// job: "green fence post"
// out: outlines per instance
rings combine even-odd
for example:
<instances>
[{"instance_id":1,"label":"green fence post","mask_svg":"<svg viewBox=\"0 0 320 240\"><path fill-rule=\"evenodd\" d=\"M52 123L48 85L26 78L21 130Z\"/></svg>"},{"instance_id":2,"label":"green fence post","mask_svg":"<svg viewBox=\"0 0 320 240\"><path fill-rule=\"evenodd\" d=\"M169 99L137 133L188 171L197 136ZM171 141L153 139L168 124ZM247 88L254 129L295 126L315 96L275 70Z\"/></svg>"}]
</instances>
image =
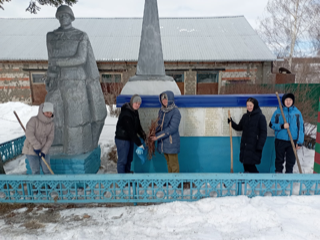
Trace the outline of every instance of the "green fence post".
<instances>
[{"instance_id":1,"label":"green fence post","mask_svg":"<svg viewBox=\"0 0 320 240\"><path fill-rule=\"evenodd\" d=\"M320 97L319 99L319 106L318 111L317 128L316 142L315 151L314 168L314 173L320 173Z\"/></svg>"}]
</instances>

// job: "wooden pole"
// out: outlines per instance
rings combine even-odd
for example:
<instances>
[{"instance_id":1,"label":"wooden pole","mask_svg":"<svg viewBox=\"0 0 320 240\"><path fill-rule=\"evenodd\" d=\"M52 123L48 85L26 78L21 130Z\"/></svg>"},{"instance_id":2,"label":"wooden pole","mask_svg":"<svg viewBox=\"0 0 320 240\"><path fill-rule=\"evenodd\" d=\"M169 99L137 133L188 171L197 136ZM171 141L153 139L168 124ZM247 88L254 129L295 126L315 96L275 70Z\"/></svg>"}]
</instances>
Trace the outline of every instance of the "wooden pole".
<instances>
[{"instance_id":1,"label":"wooden pole","mask_svg":"<svg viewBox=\"0 0 320 240\"><path fill-rule=\"evenodd\" d=\"M302 171L299 159L298 158L297 152L296 151L296 147L293 141L291 133L289 128L287 128L287 130L291 143L293 149L297 162L300 174L302 173ZM277 91L276 94L278 101L281 112L284 122L285 123L287 123L283 110L281 102Z\"/></svg>"},{"instance_id":2,"label":"wooden pole","mask_svg":"<svg viewBox=\"0 0 320 240\"><path fill-rule=\"evenodd\" d=\"M48 164L43 156L41 158L42 160L45 164L51 173L53 176L54 174L51 168ZM25 133L26 131L16 112L14 110L14 113L17 119L24 131Z\"/></svg>"},{"instance_id":3,"label":"wooden pole","mask_svg":"<svg viewBox=\"0 0 320 240\"><path fill-rule=\"evenodd\" d=\"M26 130L23 125L18 116L16 112L14 110L14 113L17 119L20 124L20 125L24 131L25 133Z\"/></svg>"},{"instance_id":4,"label":"wooden pole","mask_svg":"<svg viewBox=\"0 0 320 240\"><path fill-rule=\"evenodd\" d=\"M233 169L233 149L232 134L232 125L231 120L229 123L230 136L230 140L231 156L231 168L230 172L232 173L234 172ZM230 109L229 111L228 109L228 115L229 119L231 119Z\"/></svg>"}]
</instances>

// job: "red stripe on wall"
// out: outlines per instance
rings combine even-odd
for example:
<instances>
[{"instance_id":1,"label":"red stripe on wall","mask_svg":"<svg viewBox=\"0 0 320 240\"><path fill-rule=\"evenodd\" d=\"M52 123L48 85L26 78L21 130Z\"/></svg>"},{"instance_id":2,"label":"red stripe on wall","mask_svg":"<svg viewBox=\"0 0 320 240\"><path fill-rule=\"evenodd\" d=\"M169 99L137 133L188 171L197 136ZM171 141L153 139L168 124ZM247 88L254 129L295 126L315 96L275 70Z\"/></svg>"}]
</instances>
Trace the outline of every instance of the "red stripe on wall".
<instances>
[{"instance_id":1,"label":"red stripe on wall","mask_svg":"<svg viewBox=\"0 0 320 240\"><path fill-rule=\"evenodd\" d=\"M30 89L30 86L23 86L19 87L13 86L0 86L0 89Z\"/></svg>"},{"instance_id":2,"label":"red stripe on wall","mask_svg":"<svg viewBox=\"0 0 320 240\"><path fill-rule=\"evenodd\" d=\"M240 77L234 78L230 77L228 78L222 78L222 80L252 80L248 77Z\"/></svg>"},{"instance_id":3,"label":"red stripe on wall","mask_svg":"<svg viewBox=\"0 0 320 240\"><path fill-rule=\"evenodd\" d=\"M225 72L245 72L248 70L246 69L226 69Z\"/></svg>"},{"instance_id":4,"label":"red stripe on wall","mask_svg":"<svg viewBox=\"0 0 320 240\"><path fill-rule=\"evenodd\" d=\"M223 72L247 72L248 70L246 69L227 69ZM258 71L257 70L256 68L254 69L248 69L250 70L249 71L254 72Z\"/></svg>"},{"instance_id":5,"label":"red stripe on wall","mask_svg":"<svg viewBox=\"0 0 320 240\"><path fill-rule=\"evenodd\" d=\"M320 153L315 152L315 162L320 165Z\"/></svg>"},{"instance_id":6,"label":"red stripe on wall","mask_svg":"<svg viewBox=\"0 0 320 240\"><path fill-rule=\"evenodd\" d=\"M25 81L29 81L29 78L0 78L0 81L9 81L14 80Z\"/></svg>"}]
</instances>

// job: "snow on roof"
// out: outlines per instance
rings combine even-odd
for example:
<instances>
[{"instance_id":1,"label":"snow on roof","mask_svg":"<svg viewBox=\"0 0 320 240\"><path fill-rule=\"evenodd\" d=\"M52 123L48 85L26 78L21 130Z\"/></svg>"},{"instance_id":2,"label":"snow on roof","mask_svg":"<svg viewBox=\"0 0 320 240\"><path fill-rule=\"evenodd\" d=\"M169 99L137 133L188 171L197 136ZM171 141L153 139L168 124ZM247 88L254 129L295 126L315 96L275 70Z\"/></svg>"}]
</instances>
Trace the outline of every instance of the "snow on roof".
<instances>
[{"instance_id":1,"label":"snow on roof","mask_svg":"<svg viewBox=\"0 0 320 240\"><path fill-rule=\"evenodd\" d=\"M243 16L225 17L189 18L160 18L160 27L164 59L166 61L250 61L274 61L276 58L257 34L248 22ZM73 23L74 27L86 32L89 36L94 52L97 61L137 61L139 51L142 22L142 18L77 18ZM58 28L60 23L55 18L19 19L12 19L0 18L0 60L47 60L46 37L46 33Z\"/></svg>"}]
</instances>

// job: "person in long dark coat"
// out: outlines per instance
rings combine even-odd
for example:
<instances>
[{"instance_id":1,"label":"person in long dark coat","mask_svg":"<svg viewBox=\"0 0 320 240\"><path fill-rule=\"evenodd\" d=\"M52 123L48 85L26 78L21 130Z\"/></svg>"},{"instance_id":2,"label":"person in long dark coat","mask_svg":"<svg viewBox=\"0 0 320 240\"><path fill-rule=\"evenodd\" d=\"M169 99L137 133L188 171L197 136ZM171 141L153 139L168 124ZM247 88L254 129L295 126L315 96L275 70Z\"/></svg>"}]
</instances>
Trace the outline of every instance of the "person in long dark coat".
<instances>
[{"instance_id":1,"label":"person in long dark coat","mask_svg":"<svg viewBox=\"0 0 320 240\"><path fill-rule=\"evenodd\" d=\"M267 136L267 125L265 116L263 115L258 103L258 101L254 98L249 98L246 103L247 107L247 112L242 117L238 125L231 119L233 118L228 118L228 123L232 122L232 128L237 131L242 131L242 134L240 146L240 161L244 167L244 172L255 173L259 173L255 165L261 163L262 152Z\"/></svg>"},{"instance_id":2,"label":"person in long dark coat","mask_svg":"<svg viewBox=\"0 0 320 240\"><path fill-rule=\"evenodd\" d=\"M118 155L117 168L118 173L130 173L131 165L133 159L134 143L138 146L137 151L136 149L137 154L143 154L144 148L142 143L138 135L145 141L146 135L141 126L138 110L142 101L140 95L134 94L129 103L125 103L121 108L121 112L116 126L115 141Z\"/></svg>"}]
</instances>

